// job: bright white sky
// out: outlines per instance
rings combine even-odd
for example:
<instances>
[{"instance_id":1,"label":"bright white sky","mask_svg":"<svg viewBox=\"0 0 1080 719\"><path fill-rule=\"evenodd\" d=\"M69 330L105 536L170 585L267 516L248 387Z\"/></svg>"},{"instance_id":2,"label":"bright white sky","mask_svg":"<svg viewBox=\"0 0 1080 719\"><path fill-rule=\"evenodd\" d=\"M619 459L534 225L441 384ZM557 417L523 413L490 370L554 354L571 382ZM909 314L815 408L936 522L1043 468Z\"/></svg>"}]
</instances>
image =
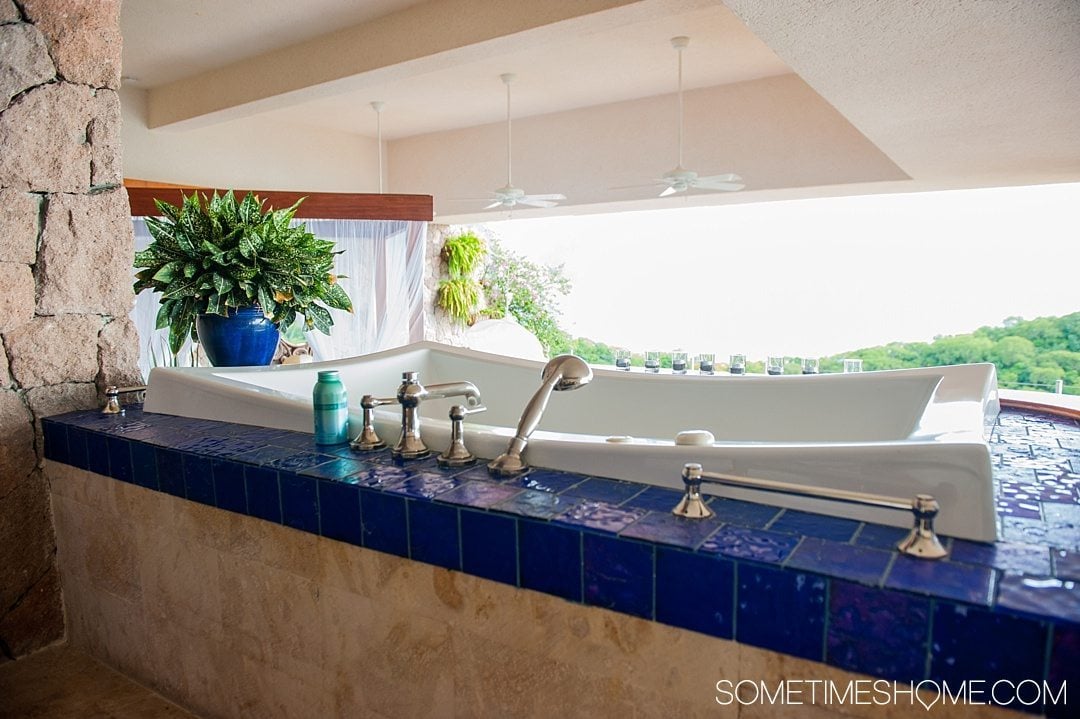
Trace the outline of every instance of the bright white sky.
<instances>
[{"instance_id":1,"label":"bright white sky","mask_svg":"<svg viewBox=\"0 0 1080 719\"><path fill-rule=\"evenodd\" d=\"M574 335L633 349L715 351L720 358L738 352L760 360L768 354L823 356L894 341L930 341L935 335L960 334L1018 315L1027 318L1080 311L1080 183L1043 186L806 200L487 223L507 248L546 264L564 263L574 288L563 304L563 326Z\"/></svg>"}]
</instances>

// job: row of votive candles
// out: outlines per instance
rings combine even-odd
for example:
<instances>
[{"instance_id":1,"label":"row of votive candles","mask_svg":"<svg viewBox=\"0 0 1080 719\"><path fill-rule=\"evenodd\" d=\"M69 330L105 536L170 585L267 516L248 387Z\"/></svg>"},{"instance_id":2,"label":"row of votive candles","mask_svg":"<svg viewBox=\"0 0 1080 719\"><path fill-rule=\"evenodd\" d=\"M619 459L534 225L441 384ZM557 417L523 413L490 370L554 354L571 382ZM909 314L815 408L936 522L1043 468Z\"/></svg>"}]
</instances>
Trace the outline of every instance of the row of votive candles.
<instances>
[{"instance_id":1,"label":"row of votive candles","mask_svg":"<svg viewBox=\"0 0 1080 719\"><path fill-rule=\"evenodd\" d=\"M699 374L711 375L716 373L716 356L712 353L702 353L694 356L683 350L670 351L672 374L685 374L696 369ZM659 373L661 368L661 357L663 353L659 351L645 351L644 356L644 371L650 373ZM732 354L729 359L728 370L730 374L741 375L746 373L746 356L742 354ZM778 356L768 356L766 362L766 373L773 376L784 374L785 358ZM615 367L628 372L631 368L631 350L617 349L615 353ZM820 370L819 358L801 358L801 374L809 375L818 374ZM862 359L844 359L843 369L844 373L862 372Z\"/></svg>"}]
</instances>

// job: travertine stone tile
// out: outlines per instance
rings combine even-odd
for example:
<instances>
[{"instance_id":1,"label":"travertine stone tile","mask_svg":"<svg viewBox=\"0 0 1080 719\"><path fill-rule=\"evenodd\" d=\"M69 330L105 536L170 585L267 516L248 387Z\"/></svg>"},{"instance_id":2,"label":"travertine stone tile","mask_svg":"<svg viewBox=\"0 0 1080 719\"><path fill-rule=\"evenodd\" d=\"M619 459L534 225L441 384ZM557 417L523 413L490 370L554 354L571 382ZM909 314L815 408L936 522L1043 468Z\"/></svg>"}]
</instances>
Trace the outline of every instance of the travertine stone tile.
<instances>
[{"instance_id":1,"label":"travertine stone tile","mask_svg":"<svg viewBox=\"0 0 1080 719\"><path fill-rule=\"evenodd\" d=\"M139 533L139 574L148 610L166 612L178 624L192 630L219 628L222 624L222 610L220 568L220 553L216 550L186 541L168 532L158 532L141 526Z\"/></svg>"},{"instance_id":2,"label":"travertine stone tile","mask_svg":"<svg viewBox=\"0 0 1080 719\"><path fill-rule=\"evenodd\" d=\"M63 495L53 494L51 499L54 521L57 552L56 558L65 587L69 579L89 584L89 577L86 559L90 539L89 532L93 527L86 525L87 514L85 508L88 506Z\"/></svg>"},{"instance_id":3,"label":"travertine stone tile","mask_svg":"<svg viewBox=\"0 0 1080 719\"><path fill-rule=\"evenodd\" d=\"M486 641L463 629L454 631L456 702L459 716L476 717L540 717L563 716L614 717L634 716L634 705L626 694L630 685L614 674L607 681L597 682L594 677L583 675L574 667L554 659L545 653L523 646L513 647Z\"/></svg>"},{"instance_id":4,"label":"travertine stone tile","mask_svg":"<svg viewBox=\"0 0 1080 719\"><path fill-rule=\"evenodd\" d=\"M49 479L50 490L54 497L62 497L77 502L111 517L122 517L126 516L117 500L116 481L110 478L56 462L48 461L45 467L45 472Z\"/></svg>"},{"instance_id":5,"label":"travertine stone tile","mask_svg":"<svg viewBox=\"0 0 1080 719\"><path fill-rule=\"evenodd\" d=\"M135 676L147 685L167 696L183 700L183 704L204 717L235 717L240 707L240 685L250 680L242 670L241 658L219 627L190 628L177 622L173 611L163 606L147 604L145 608L148 658L142 676Z\"/></svg>"},{"instance_id":6,"label":"travertine stone tile","mask_svg":"<svg viewBox=\"0 0 1080 719\"><path fill-rule=\"evenodd\" d=\"M113 719L193 719L191 714L133 682L84 653L66 645L58 645L19 660L0 665L0 695L3 699L0 716L25 719L63 717L109 717Z\"/></svg>"},{"instance_id":7,"label":"travertine stone tile","mask_svg":"<svg viewBox=\"0 0 1080 719\"><path fill-rule=\"evenodd\" d=\"M117 511L120 515L136 519L140 538L145 535L176 534L175 524L176 505L179 500L169 495L132 484L113 480L111 484Z\"/></svg>"},{"instance_id":8,"label":"travertine stone tile","mask_svg":"<svg viewBox=\"0 0 1080 719\"><path fill-rule=\"evenodd\" d=\"M318 578L321 572L317 544L318 538L312 534L262 520L236 515L238 521L232 522L229 550L231 554L283 570L310 579Z\"/></svg>"},{"instance_id":9,"label":"travertine stone tile","mask_svg":"<svg viewBox=\"0 0 1080 719\"><path fill-rule=\"evenodd\" d=\"M70 643L129 676L141 677L149 663L148 633L140 601L120 597L92 585L64 577L63 584L65 606L68 622L68 635Z\"/></svg>"},{"instance_id":10,"label":"travertine stone tile","mask_svg":"<svg viewBox=\"0 0 1080 719\"><path fill-rule=\"evenodd\" d=\"M315 582L280 569L224 553L221 557L221 608L224 630L239 652L265 664L276 666L286 657L321 666L324 634L320 606L320 587Z\"/></svg>"}]
</instances>

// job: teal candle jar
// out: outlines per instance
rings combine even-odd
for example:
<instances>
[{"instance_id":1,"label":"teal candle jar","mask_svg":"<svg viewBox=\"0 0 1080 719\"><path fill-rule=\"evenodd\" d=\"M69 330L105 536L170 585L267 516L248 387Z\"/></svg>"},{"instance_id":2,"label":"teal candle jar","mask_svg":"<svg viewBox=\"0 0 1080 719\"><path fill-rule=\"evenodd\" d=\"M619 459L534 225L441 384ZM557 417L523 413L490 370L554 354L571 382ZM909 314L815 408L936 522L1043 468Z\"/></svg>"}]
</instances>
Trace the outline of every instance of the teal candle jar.
<instances>
[{"instance_id":1,"label":"teal candle jar","mask_svg":"<svg viewBox=\"0 0 1080 719\"><path fill-rule=\"evenodd\" d=\"M349 442L347 393L337 370L323 370L318 372L318 379L313 391L314 427L315 443L321 445L337 445Z\"/></svg>"}]
</instances>

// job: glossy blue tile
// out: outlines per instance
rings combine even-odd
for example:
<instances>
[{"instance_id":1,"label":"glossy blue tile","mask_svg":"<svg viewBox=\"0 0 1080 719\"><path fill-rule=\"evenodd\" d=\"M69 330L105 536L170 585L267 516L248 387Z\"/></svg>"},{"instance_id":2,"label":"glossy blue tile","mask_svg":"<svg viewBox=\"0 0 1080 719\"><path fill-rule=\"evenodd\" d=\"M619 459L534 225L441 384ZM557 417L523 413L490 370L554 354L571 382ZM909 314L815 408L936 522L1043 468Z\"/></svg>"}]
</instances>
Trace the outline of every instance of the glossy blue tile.
<instances>
[{"instance_id":1,"label":"glossy blue tile","mask_svg":"<svg viewBox=\"0 0 1080 719\"><path fill-rule=\"evenodd\" d=\"M1055 549L1051 551L1053 557L1054 567L1053 576L1064 579L1080 581L1080 551L1075 551L1059 549Z\"/></svg>"},{"instance_id":2,"label":"glossy blue tile","mask_svg":"<svg viewBox=\"0 0 1080 719\"><path fill-rule=\"evenodd\" d=\"M965 680L1009 680L1013 682L1029 679L1041 682L1047 659L1047 628L1045 624L1027 619L1000 614L970 606L939 602L934 607L930 675L933 680L950 682L954 686ZM1014 703L1011 708L1024 709L1019 703ZM1006 636L1008 641L999 641Z\"/></svg>"},{"instance_id":3,"label":"glossy blue tile","mask_svg":"<svg viewBox=\"0 0 1080 719\"><path fill-rule=\"evenodd\" d=\"M69 426L67 430L68 450L68 460L71 465L84 470L88 468L87 459L87 430L73 426Z\"/></svg>"},{"instance_id":4,"label":"glossy blue tile","mask_svg":"<svg viewBox=\"0 0 1080 719\"><path fill-rule=\"evenodd\" d=\"M778 507L745 501L716 497L709 502L710 509L715 513L716 519L724 523L736 525L742 527L762 529L782 510Z\"/></svg>"},{"instance_id":5,"label":"glossy blue tile","mask_svg":"<svg viewBox=\"0 0 1080 719\"><path fill-rule=\"evenodd\" d=\"M292 472L280 471L279 476L282 517L283 524L306 532L319 533L319 506L317 494L316 480L312 477L302 476Z\"/></svg>"},{"instance_id":6,"label":"glossy blue tile","mask_svg":"<svg viewBox=\"0 0 1080 719\"><path fill-rule=\"evenodd\" d=\"M930 600L898 592L892 592L849 582L833 580L830 587L829 618L826 652L826 663L848 670L899 681L918 681L925 678L926 657L930 625Z\"/></svg>"},{"instance_id":7,"label":"glossy blue tile","mask_svg":"<svg viewBox=\"0 0 1080 719\"><path fill-rule=\"evenodd\" d=\"M44 454L46 459L62 463L69 463L67 432L65 425L46 418L42 422L42 427L44 446Z\"/></svg>"},{"instance_id":8,"label":"glossy blue tile","mask_svg":"<svg viewBox=\"0 0 1080 719\"><path fill-rule=\"evenodd\" d=\"M233 457L243 455L263 446L261 443L248 440L241 437L223 436L210 436L201 435L192 437L188 437L179 442L169 443L176 449L202 455L207 455L215 457Z\"/></svg>"},{"instance_id":9,"label":"glossy blue tile","mask_svg":"<svg viewBox=\"0 0 1080 719\"><path fill-rule=\"evenodd\" d=\"M184 454L183 461L185 496L190 500L209 505L215 505L215 494L211 462L210 458L189 454Z\"/></svg>"},{"instance_id":10,"label":"glossy blue tile","mask_svg":"<svg viewBox=\"0 0 1080 719\"><path fill-rule=\"evenodd\" d=\"M730 557L775 563L783 562L799 542L799 537L763 530L732 526L723 526L702 544L699 551L712 554L722 554Z\"/></svg>"},{"instance_id":11,"label":"glossy blue tile","mask_svg":"<svg viewBox=\"0 0 1080 719\"><path fill-rule=\"evenodd\" d=\"M314 447L307 451L289 447L273 446L267 446L242 454L234 456L237 460L246 462L258 459L254 463L263 464L280 470L296 472L315 467L332 460L333 456L314 451Z\"/></svg>"},{"instance_id":12,"label":"glossy blue tile","mask_svg":"<svg viewBox=\"0 0 1080 719\"><path fill-rule=\"evenodd\" d=\"M428 472L420 472L412 475L385 487L386 491L391 493L400 494L419 499L431 499L460 486L461 480L454 477Z\"/></svg>"},{"instance_id":13,"label":"glossy blue tile","mask_svg":"<svg viewBox=\"0 0 1080 719\"><path fill-rule=\"evenodd\" d=\"M462 569L467 573L512 585L517 584L517 536L516 519L492 513L461 509L460 514L460 522L462 549Z\"/></svg>"},{"instance_id":14,"label":"glossy blue tile","mask_svg":"<svg viewBox=\"0 0 1080 719\"><path fill-rule=\"evenodd\" d=\"M410 555L412 559L450 569L460 569L458 511L457 507L431 502L409 500L407 504L410 548Z\"/></svg>"},{"instance_id":15,"label":"glossy blue tile","mask_svg":"<svg viewBox=\"0 0 1080 719\"><path fill-rule=\"evenodd\" d=\"M1049 578L1033 578L1017 576L1004 576L1001 581L997 602L997 606L1013 611L1037 617L1049 617L1080 624L1080 586L1071 581Z\"/></svg>"},{"instance_id":16,"label":"glossy blue tile","mask_svg":"<svg viewBox=\"0 0 1080 719\"><path fill-rule=\"evenodd\" d=\"M767 527L772 531L831 540L839 542L846 542L850 540L858 528L860 523L854 520L840 518L787 509Z\"/></svg>"},{"instance_id":17,"label":"glossy blue tile","mask_svg":"<svg viewBox=\"0 0 1080 719\"><path fill-rule=\"evenodd\" d=\"M670 511L652 511L636 521L621 532L621 536L639 539L691 549L695 549L721 526L719 521L714 518L702 519L690 519L673 515Z\"/></svg>"},{"instance_id":18,"label":"glossy blue tile","mask_svg":"<svg viewBox=\"0 0 1080 719\"><path fill-rule=\"evenodd\" d=\"M646 487L644 490L625 501L622 506L626 508L635 507L661 513L670 513L683 497L683 492L663 487Z\"/></svg>"},{"instance_id":19,"label":"glossy blue tile","mask_svg":"<svg viewBox=\"0 0 1080 719\"><path fill-rule=\"evenodd\" d=\"M784 564L790 568L801 569L872 585L879 583L893 557L893 553L868 547L863 547L806 536Z\"/></svg>"},{"instance_id":20,"label":"glossy blue tile","mask_svg":"<svg viewBox=\"0 0 1080 719\"><path fill-rule=\"evenodd\" d=\"M644 486L637 483L599 478L590 478L563 491L564 495L616 505L623 503L644 490Z\"/></svg>"},{"instance_id":21,"label":"glossy blue tile","mask_svg":"<svg viewBox=\"0 0 1080 719\"><path fill-rule=\"evenodd\" d=\"M364 546L376 550L404 557L408 557L408 532L406 502L404 497L373 491L361 491L361 506Z\"/></svg>"},{"instance_id":22,"label":"glossy blue tile","mask_svg":"<svg viewBox=\"0 0 1080 719\"><path fill-rule=\"evenodd\" d=\"M653 618L654 547L650 544L585 532L583 541L584 579L584 601L589 604L649 619Z\"/></svg>"},{"instance_id":23,"label":"glossy blue tile","mask_svg":"<svg viewBox=\"0 0 1080 719\"><path fill-rule=\"evenodd\" d=\"M488 481L477 481L467 481L451 490L438 496L439 501L451 503L478 508L486 509L509 499L525 490Z\"/></svg>"},{"instance_id":24,"label":"glossy blue tile","mask_svg":"<svg viewBox=\"0 0 1080 719\"><path fill-rule=\"evenodd\" d=\"M416 474L410 470L383 464L373 464L368 468L352 476L360 487L381 488L395 484Z\"/></svg>"},{"instance_id":25,"label":"glossy blue tile","mask_svg":"<svg viewBox=\"0 0 1080 719\"><path fill-rule=\"evenodd\" d=\"M1060 699L1055 695L1064 683L1072 689L1080 679L1080 626L1059 624L1054 627L1053 631L1047 679L1055 696L1053 701L1048 703L1046 707L1047 716L1053 719L1076 718L1076 700L1075 693L1071 699L1067 696Z\"/></svg>"},{"instance_id":26,"label":"glossy blue tile","mask_svg":"<svg viewBox=\"0 0 1080 719\"><path fill-rule=\"evenodd\" d=\"M737 603L736 640L764 648L817 661L823 660L825 618L826 580L820 576L754 564L739 562L737 568Z\"/></svg>"},{"instance_id":27,"label":"glossy blue tile","mask_svg":"<svg viewBox=\"0 0 1080 719\"><path fill-rule=\"evenodd\" d=\"M456 474L463 481L471 480L492 481L498 481L490 475L485 463L481 463L464 469Z\"/></svg>"},{"instance_id":28,"label":"glossy blue tile","mask_svg":"<svg viewBox=\"0 0 1080 719\"><path fill-rule=\"evenodd\" d=\"M565 512L573 507L581 504L583 500L577 498L565 497L545 491L524 489L519 493L498 504L493 508L503 511L525 516L545 519L549 519Z\"/></svg>"},{"instance_id":29,"label":"glossy blue tile","mask_svg":"<svg viewBox=\"0 0 1080 719\"><path fill-rule=\"evenodd\" d=\"M582 580L581 531L569 527L532 520L523 519L518 521L519 533L518 538L521 587L562 597L574 601L582 601Z\"/></svg>"},{"instance_id":30,"label":"glossy blue tile","mask_svg":"<svg viewBox=\"0 0 1080 719\"><path fill-rule=\"evenodd\" d=\"M160 447L155 450L157 473L160 491L182 498L185 496L183 461L183 453Z\"/></svg>"},{"instance_id":31,"label":"glossy blue tile","mask_svg":"<svg viewBox=\"0 0 1080 719\"><path fill-rule=\"evenodd\" d=\"M910 528L905 528L865 523L854 539L854 543L861 546L866 546L891 551L895 550L899 542L909 535Z\"/></svg>"},{"instance_id":32,"label":"glossy blue tile","mask_svg":"<svg viewBox=\"0 0 1080 719\"><path fill-rule=\"evenodd\" d=\"M109 456L106 435L100 434L96 432L89 432L86 437L87 451L87 469L91 472L105 476L109 476Z\"/></svg>"},{"instance_id":33,"label":"glossy blue tile","mask_svg":"<svg viewBox=\"0 0 1080 719\"><path fill-rule=\"evenodd\" d=\"M159 488L157 475L156 454L156 446L139 442L132 442L130 446L132 471L132 480L134 484L156 490ZM73 433L69 430L69 439Z\"/></svg>"},{"instance_id":34,"label":"glossy blue tile","mask_svg":"<svg viewBox=\"0 0 1080 719\"><path fill-rule=\"evenodd\" d=\"M358 485L344 481L318 479L317 485L320 513L320 531L323 536L357 545L362 545L362 531L360 497L360 491Z\"/></svg>"},{"instance_id":35,"label":"glossy blue tile","mask_svg":"<svg viewBox=\"0 0 1080 719\"><path fill-rule=\"evenodd\" d=\"M211 467L215 488L216 507L226 510L241 513L247 513L247 499L243 471L243 466L230 460L220 459L211 459Z\"/></svg>"},{"instance_id":36,"label":"glossy blue tile","mask_svg":"<svg viewBox=\"0 0 1080 719\"><path fill-rule=\"evenodd\" d=\"M887 588L898 589L976 604L988 605L993 595L995 575L992 568L942 561L931 561L899 555L894 562L885 583Z\"/></svg>"},{"instance_id":37,"label":"glossy blue tile","mask_svg":"<svg viewBox=\"0 0 1080 719\"><path fill-rule=\"evenodd\" d=\"M370 464L359 460L344 458L336 458L318 465L302 469L298 473L302 475L331 480L344 479L371 468Z\"/></svg>"},{"instance_id":38,"label":"glossy blue tile","mask_svg":"<svg viewBox=\"0 0 1080 719\"><path fill-rule=\"evenodd\" d=\"M1049 576L1051 572L1050 557L1047 548L1033 545L1000 542L996 544L984 544L955 539L950 548L950 561L990 566L1003 571L1006 574L1014 574L1038 576Z\"/></svg>"},{"instance_id":39,"label":"glossy blue tile","mask_svg":"<svg viewBox=\"0 0 1080 719\"><path fill-rule=\"evenodd\" d=\"M557 522L614 533L618 533L645 515L646 510L632 508L626 509L601 502L590 500L583 500L581 504L570 508L553 519Z\"/></svg>"},{"instance_id":40,"label":"glossy blue tile","mask_svg":"<svg viewBox=\"0 0 1080 719\"><path fill-rule=\"evenodd\" d=\"M277 470L250 465L244 465L244 472L248 514L279 524L282 521L280 495Z\"/></svg>"},{"instance_id":41,"label":"glossy blue tile","mask_svg":"<svg viewBox=\"0 0 1080 719\"><path fill-rule=\"evenodd\" d=\"M131 458L130 442L126 439L118 437L108 437L107 444L109 456L110 476L125 482L132 482L133 478Z\"/></svg>"},{"instance_id":42,"label":"glossy blue tile","mask_svg":"<svg viewBox=\"0 0 1080 719\"><path fill-rule=\"evenodd\" d=\"M287 430L283 430L268 439L269 443L274 445L311 452L323 452L324 446L316 445L312 434Z\"/></svg>"},{"instance_id":43,"label":"glossy blue tile","mask_svg":"<svg viewBox=\"0 0 1080 719\"><path fill-rule=\"evenodd\" d=\"M581 475L542 469L533 469L527 475L506 480L504 483L528 489L557 493L561 493L580 483L586 478Z\"/></svg>"},{"instance_id":44,"label":"glossy blue tile","mask_svg":"<svg viewBox=\"0 0 1080 719\"><path fill-rule=\"evenodd\" d=\"M726 639L733 637L734 603L734 563L726 559L662 547L656 549L656 621Z\"/></svg>"}]
</instances>

